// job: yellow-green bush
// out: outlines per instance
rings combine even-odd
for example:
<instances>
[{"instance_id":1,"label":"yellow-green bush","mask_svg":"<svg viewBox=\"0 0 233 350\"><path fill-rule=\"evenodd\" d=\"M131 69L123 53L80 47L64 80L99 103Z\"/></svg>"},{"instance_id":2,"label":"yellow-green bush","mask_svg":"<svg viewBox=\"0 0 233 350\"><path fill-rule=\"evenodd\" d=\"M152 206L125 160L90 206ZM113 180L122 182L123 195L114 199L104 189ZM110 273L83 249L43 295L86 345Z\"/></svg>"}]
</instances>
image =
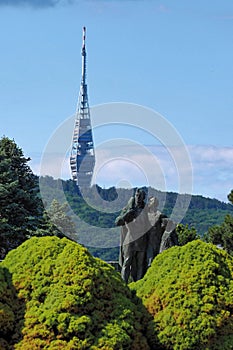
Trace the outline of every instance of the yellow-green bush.
<instances>
[{"instance_id":1,"label":"yellow-green bush","mask_svg":"<svg viewBox=\"0 0 233 350\"><path fill-rule=\"evenodd\" d=\"M228 350L233 349L233 259L225 252L210 244L198 240L190 243L182 247L173 247L159 255L155 258L151 266L142 280L131 284L131 288L135 290L154 319L154 328L160 343L165 349L180 350Z\"/></svg>"},{"instance_id":2,"label":"yellow-green bush","mask_svg":"<svg viewBox=\"0 0 233 350\"><path fill-rule=\"evenodd\" d=\"M65 238L61 239L54 237L35 238L30 239L14 250L10 252L1 264L12 276L12 283L18 295L18 299L25 304L24 325L22 331L22 339L14 345L14 349L30 350L45 349L72 349L92 350L101 349L105 350L118 349L140 350L152 349L153 345L148 345L148 328L151 318L141 302L122 281L120 275L109 265L99 259L93 258L85 248ZM6 310L9 320L9 329L12 333L11 312Z\"/></svg>"}]
</instances>

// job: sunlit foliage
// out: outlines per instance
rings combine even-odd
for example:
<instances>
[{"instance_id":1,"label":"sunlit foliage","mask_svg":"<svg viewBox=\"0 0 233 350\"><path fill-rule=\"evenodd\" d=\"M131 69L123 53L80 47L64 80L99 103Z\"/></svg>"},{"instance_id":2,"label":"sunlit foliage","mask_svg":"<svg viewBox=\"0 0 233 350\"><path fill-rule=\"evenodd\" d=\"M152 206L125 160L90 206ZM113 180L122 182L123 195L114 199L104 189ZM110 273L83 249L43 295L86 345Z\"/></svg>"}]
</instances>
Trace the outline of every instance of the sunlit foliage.
<instances>
[{"instance_id":1,"label":"sunlit foliage","mask_svg":"<svg viewBox=\"0 0 233 350\"><path fill-rule=\"evenodd\" d=\"M14 250L10 252L1 264L12 276L12 283L16 291L19 299L25 303L24 326L22 330L22 340L15 345L15 349L31 350L38 349L81 349L86 350L109 349L124 349L135 350L152 349L153 345L149 347L147 333L151 318L139 299L135 296L121 279L120 274L115 271L113 267L99 259L93 258L87 249L65 238L61 239L54 237L33 237ZM14 323L14 318L10 321Z\"/></svg>"},{"instance_id":2,"label":"sunlit foliage","mask_svg":"<svg viewBox=\"0 0 233 350\"><path fill-rule=\"evenodd\" d=\"M198 239L181 247L173 247L160 254L155 258L144 279L132 284L131 287L137 291L137 295L142 298L144 304L154 319L154 328L158 335L159 342L167 349L180 350L192 350L196 349L209 350L226 350L233 349L233 259L224 251L211 244L204 243Z\"/></svg>"}]
</instances>

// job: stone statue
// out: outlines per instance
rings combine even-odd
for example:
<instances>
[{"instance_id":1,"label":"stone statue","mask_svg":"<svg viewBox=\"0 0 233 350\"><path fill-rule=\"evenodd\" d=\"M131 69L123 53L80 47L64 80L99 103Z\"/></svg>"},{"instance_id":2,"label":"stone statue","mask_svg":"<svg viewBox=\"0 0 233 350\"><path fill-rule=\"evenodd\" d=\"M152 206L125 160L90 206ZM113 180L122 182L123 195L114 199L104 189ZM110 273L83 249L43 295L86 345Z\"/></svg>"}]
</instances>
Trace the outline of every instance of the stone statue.
<instances>
[{"instance_id":1,"label":"stone statue","mask_svg":"<svg viewBox=\"0 0 233 350\"><path fill-rule=\"evenodd\" d=\"M148 234L147 261L148 267L150 266L152 261L155 257L157 255L166 249L178 244L178 237L176 231L176 224L170 219L159 211L158 208L159 203L157 197L151 197L149 200L147 205L148 209L148 216L151 226L151 228Z\"/></svg>"},{"instance_id":2,"label":"stone statue","mask_svg":"<svg viewBox=\"0 0 233 350\"><path fill-rule=\"evenodd\" d=\"M155 197L150 197L147 206L148 213L148 217L151 227L148 233L147 254L147 264L148 268L150 266L152 261L156 255L160 253L160 248L161 240L165 230L165 226L166 224L163 220L167 217L161 213L158 209L159 202L157 198Z\"/></svg>"},{"instance_id":3,"label":"stone statue","mask_svg":"<svg viewBox=\"0 0 233 350\"><path fill-rule=\"evenodd\" d=\"M137 281L143 277L146 271L146 260L147 242L148 238L147 233L150 227L150 224L148 218L147 208L145 208L145 192L141 189L137 189L134 197L131 197L126 207L122 211L119 217L117 217L115 221L116 225L122 226L121 231L120 248L120 260L119 262L122 267L121 271L121 275L124 281L127 283L130 275L131 274L133 281Z\"/></svg>"},{"instance_id":4,"label":"stone statue","mask_svg":"<svg viewBox=\"0 0 233 350\"><path fill-rule=\"evenodd\" d=\"M147 204L145 202L145 192L141 189L137 189L134 196L130 198L126 207L121 211L120 215L116 218L115 222L117 226L121 226L120 243L119 265L121 266L121 276L127 284L130 274L134 282L142 278L155 257L164 250L174 245L178 245L178 238L175 229L177 225L158 210L158 200L155 196L150 198Z\"/></svg>"}]
</instances>

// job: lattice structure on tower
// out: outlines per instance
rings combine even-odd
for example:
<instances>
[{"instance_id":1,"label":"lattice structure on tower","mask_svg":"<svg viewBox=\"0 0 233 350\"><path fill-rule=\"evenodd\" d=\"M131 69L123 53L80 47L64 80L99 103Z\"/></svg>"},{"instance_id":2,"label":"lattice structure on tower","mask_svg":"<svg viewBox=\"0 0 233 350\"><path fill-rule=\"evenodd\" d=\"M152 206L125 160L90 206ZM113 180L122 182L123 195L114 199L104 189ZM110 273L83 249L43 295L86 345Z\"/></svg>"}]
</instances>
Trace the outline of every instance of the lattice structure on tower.
<instances>
[{"instance_id":1,"label":"lattice structure on tower","mask_svg":"<svg viewBox=\"0 0 233 350\"><path fill-rule=\"evenodd\" d=\"M70 164L72 177L79 187L90 187L91 185L95 162L94 146L93 139L91 123L89 103L88 102L87 84L86 77L86 29L84 26L83 31L82 60L82 76L79 97L78 104L76 112L75 124L72 142L72 146L70 158Z\"/></svg>"}]
</instances>

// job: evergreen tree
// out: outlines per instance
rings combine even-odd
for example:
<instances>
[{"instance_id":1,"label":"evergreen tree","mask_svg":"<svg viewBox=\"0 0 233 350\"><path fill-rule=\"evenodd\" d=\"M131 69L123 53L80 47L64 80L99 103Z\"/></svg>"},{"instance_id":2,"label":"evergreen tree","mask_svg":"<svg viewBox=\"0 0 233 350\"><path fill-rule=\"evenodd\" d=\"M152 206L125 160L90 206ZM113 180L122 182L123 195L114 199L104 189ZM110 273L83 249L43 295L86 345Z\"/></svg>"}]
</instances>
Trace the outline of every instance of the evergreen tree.
<instances>
[{"instance_id":1,"label":"evergreen tree","mask_svg":"<svg viewBox=\"0 0 233 350\"><path fill-rule=\"evenodd\" d=\"M224 222L220 225L216 225L214 226L209 228L208 232L205 238L206 241L220 246L224 249L230 254L233 255L233 216L229 214L228 213L225 217ZM230 194L228 196L229 201L233 204L233 189Z\"/></svg>"},{"instance_id":2,"label":"evergreen tree","mask_svg":"<svg viewBox=\"0 0 233 350\"><path fill-rule=\"evenodd\" d=\"M228 199L231 203L232 205L233 203L233 191L232 189L230 194L228 194Z\"/></svg>"},{"instance_id":3,"label":"evergreen tree","mask_svg":"<svg viewBox=\"0 0 233 350\"><path fill-rule=\"evenodd\" d=\"M179 245L182 246L192 241L200 238L197 233L196 229L193 227L189 228L188 225L189 224L184 225L182 224L178 224L176 228L176 230L178 237Z\"/></svg>"},{"instance_id":4,"label":"evergreen tree","mask_svg":"<svg viewBox=\"0 0 233 350\"><path fill-rule=\"evenodd\" d=\"M15 141L4 136L0 140L0 258L3 259L6 253L20 244L27 239L31 231L35 230L38 223L38 219L42 214L42 203L39 197L38 179L32 172L30 168L27 164L30 158L25 158L21 149L16 145Z\"/></svg>"},{"instance_id":5,"label":"evergreen tree","mask_svg":"<svg viewBox=\"0 0 233 350\"><path fill-rule=\"evenodd\" d=\"M36 232L32 235L39 236L56 236L60 238L67 237L76 241L77 241L76 230L76 226L72 219L68 214L69 209L67 203L61 204L55 199L54 199L51 204L48 210L44 212L40 225Z\"/></svg>"},{"instance_id":6,"label":"evergreen tree","mask_svg":"<svg viewBox=\"0 0 233 350\"><path fill-rule=\"evenodd\" d=\"M206 239L206 241L220 246L226 250L229 254L233 255L233 216L227 214L222 225L216 225L210 228L209 227L208 233Z\"/></svg>"},{"instance_id":7,"label":"evergreen tree","mask_svg":"<svg viewBox=\"0 0 233 350\"><path fill-rule=\"evenodd\" d=\"M69 210L68 205L67 203L61 204L56 200L54 199L52 202L48 211L48 213L52 221L57 227L57 228L67 236L71 235L75 233L75 225L70 216L67 215L67 214Z\"/></svg>"}]
</instances>

